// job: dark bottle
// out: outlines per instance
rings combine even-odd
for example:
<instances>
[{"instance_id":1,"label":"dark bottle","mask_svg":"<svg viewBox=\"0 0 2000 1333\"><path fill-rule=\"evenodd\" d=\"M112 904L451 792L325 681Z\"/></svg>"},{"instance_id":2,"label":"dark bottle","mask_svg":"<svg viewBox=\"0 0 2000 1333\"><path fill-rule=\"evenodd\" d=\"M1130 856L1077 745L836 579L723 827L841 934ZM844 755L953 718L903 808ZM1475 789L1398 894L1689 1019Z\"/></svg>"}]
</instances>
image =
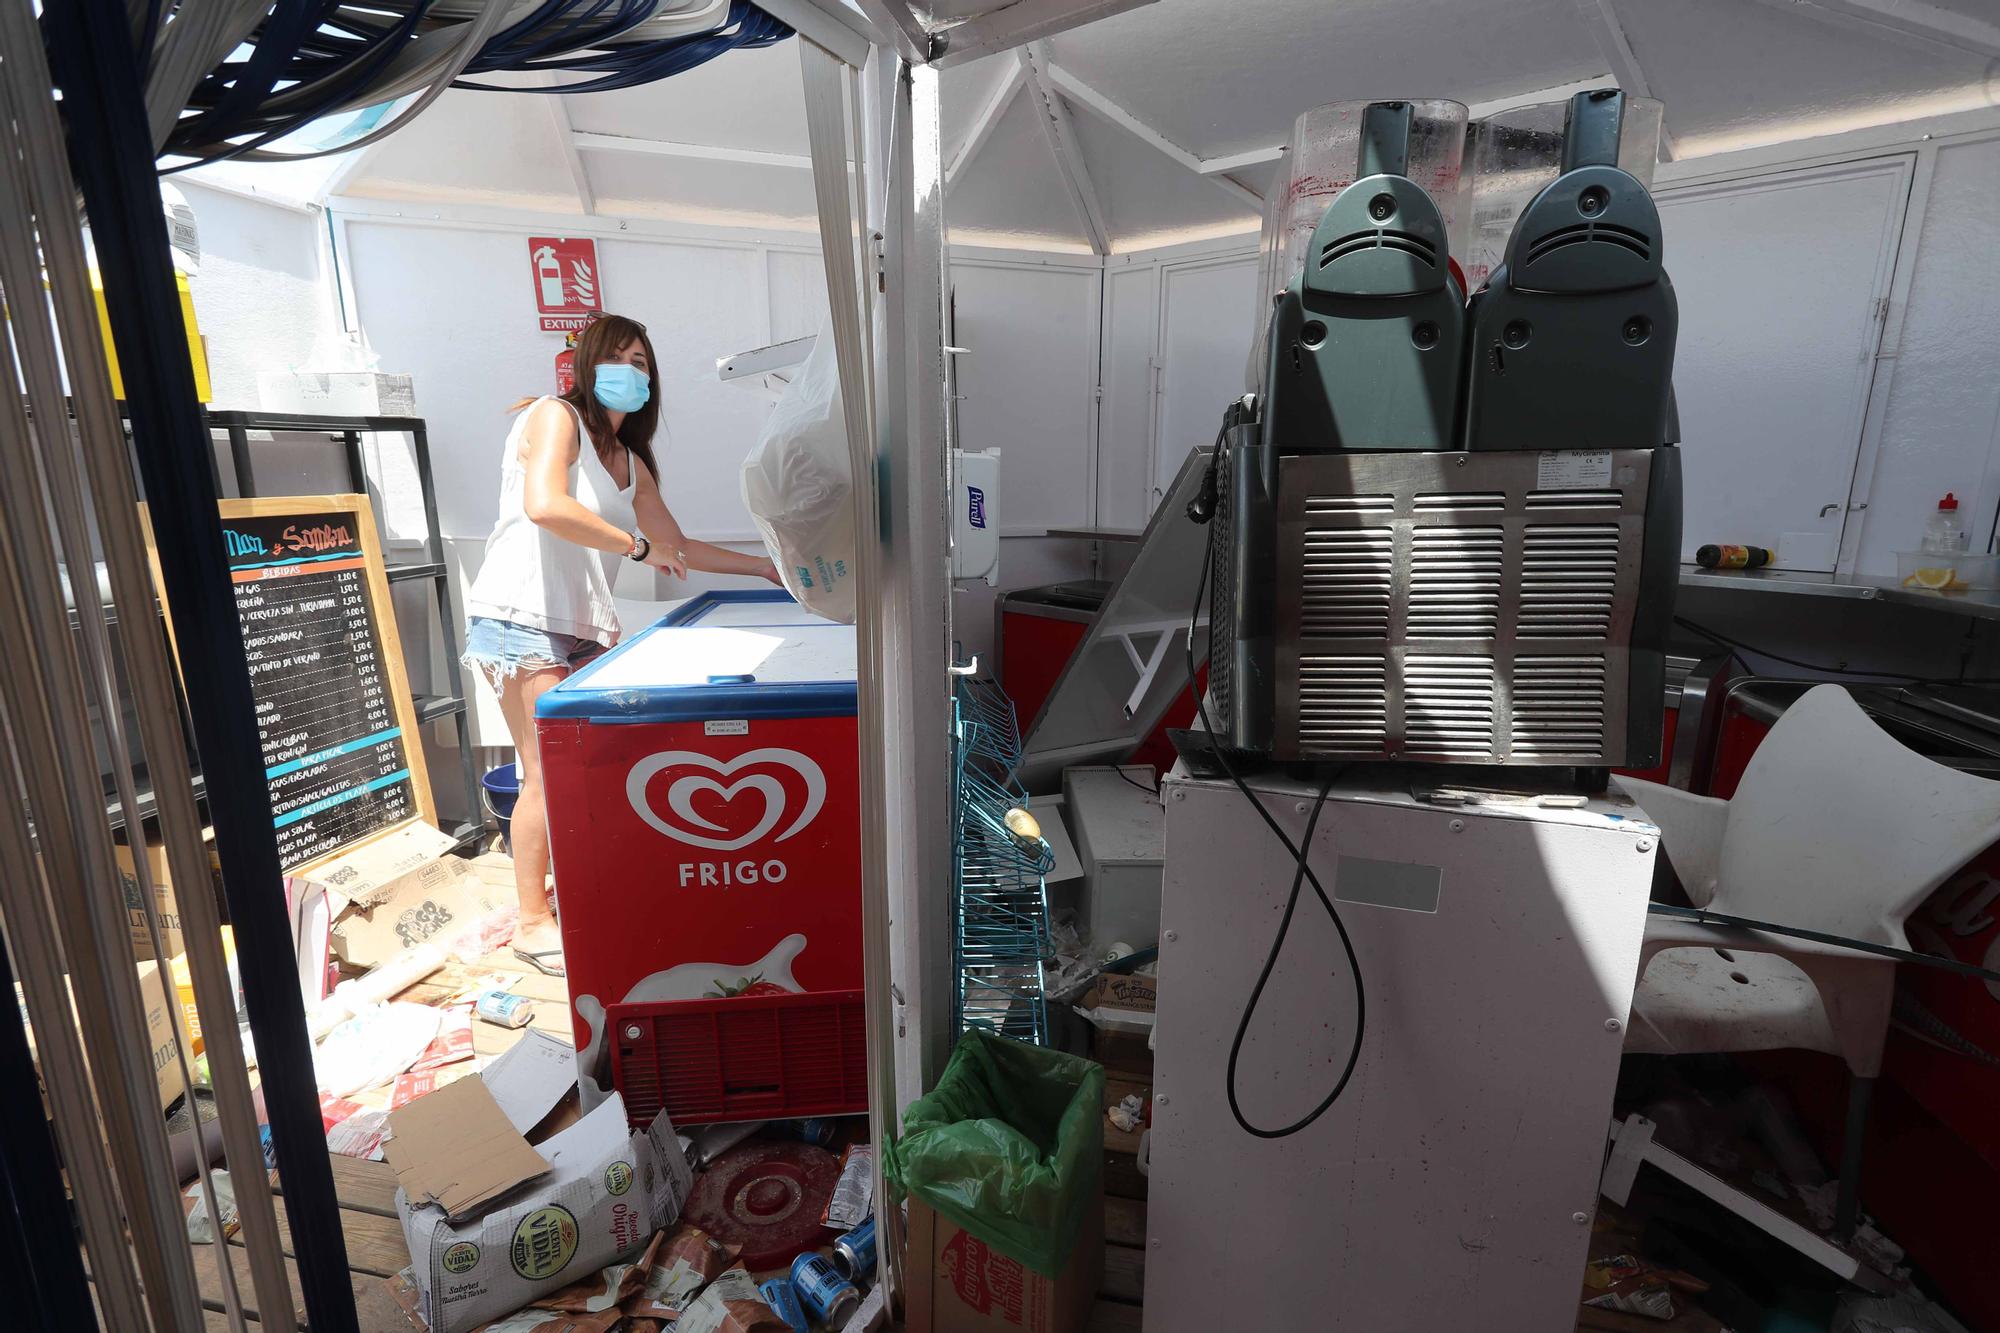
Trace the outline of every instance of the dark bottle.
<instances>
[{"instance_id":1,"label":"dark bottle","mask_svg":"<svg viewBox=\"0 0 2000 1333\"><path fill-rule=\"evenodd\" d=\"M1704 568L1741 569L1754 569L1768 565L1772 559L1772 554L1768 549L1756 546L1711 544L1700 547L1696 553L1696 563Z\"/></svg>"}]
</instances>

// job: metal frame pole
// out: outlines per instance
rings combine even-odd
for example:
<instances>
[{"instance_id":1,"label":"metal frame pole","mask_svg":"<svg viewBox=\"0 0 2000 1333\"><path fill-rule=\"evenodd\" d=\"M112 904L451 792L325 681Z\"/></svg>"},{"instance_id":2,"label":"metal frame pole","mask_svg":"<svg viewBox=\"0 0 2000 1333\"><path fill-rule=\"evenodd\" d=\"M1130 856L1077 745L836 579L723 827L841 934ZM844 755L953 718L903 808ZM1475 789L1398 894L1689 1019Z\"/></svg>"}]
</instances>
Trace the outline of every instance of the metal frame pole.
<instances>
[{"instance_id":1,"label":"metal frame pole","mask_svg":"<svg viewBox=\"0 0 2000 1333\"><path fill-rule=\"evenodd\" d=\"M62 1178L61 1160L39 1097L13 1096L0 1099L0 1222L0 1272L26 1307L31 1328L98 1329L93 1303ZM38 1074L19 1014L0 1015L0 1077L10 1089L34 1088ZM0 997L14 995L15 982L4 939L0 935Z\"/></svg>"},{"instance_id":2,"label":"metal frame pole","mask_svg":"<svg viewBox=\"0 0 2000 1333\"><path fill-rule=\"evenodd\" d=\"M133 440L151 509L163 582L174 612L183 673L203 685L187 699L208 788L229 796L210 803L265 1094L308 1320L316 1333L358 1333L345 1245L324 1138L251 690L229 574L215 531L218 499L211 439L195 390L160 207L143 95L144 79L131 45L126 13L118 0L68 0L43 11L52 68L62 90L74 168L91 220L133 426Z\"/></svg>"}]
</instances>

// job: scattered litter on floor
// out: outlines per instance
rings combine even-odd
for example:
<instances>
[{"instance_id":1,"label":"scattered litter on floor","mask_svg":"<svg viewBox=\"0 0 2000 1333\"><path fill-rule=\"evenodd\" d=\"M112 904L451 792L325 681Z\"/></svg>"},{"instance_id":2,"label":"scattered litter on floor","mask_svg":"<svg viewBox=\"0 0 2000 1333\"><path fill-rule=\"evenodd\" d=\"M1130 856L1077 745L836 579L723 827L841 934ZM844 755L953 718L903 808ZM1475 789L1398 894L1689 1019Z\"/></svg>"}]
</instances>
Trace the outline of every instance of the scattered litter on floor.
<instances>
[{"instance_id":1,"label":"scattered litter on floor","mask_svg":"<svg viewBox=\"0 0 2000 1333\"><path fill-rule=\"evenodd\" d=\"M196 1244L213 1244L216 1239L215 1230L209 1214L207 1195L198 1179L183 1192L184 1204L188 1206L187 1229L190 1242ZM227 1170L217 1169L210 1173L222 1220L223 1239L234 1236L239 1228L239 1217L232 1184Z\"/></svg>"}]
</instances>

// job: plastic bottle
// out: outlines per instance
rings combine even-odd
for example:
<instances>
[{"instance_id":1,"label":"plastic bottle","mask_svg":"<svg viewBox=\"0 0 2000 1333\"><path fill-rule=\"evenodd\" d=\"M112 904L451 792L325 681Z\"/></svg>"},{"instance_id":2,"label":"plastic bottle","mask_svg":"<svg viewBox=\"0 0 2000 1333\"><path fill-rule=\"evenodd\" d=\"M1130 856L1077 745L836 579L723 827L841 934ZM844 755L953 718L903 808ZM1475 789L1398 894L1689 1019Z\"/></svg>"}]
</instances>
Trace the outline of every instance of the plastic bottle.
<instances>
[{"instance_id":1,"label":"plastic bottle","mask_svg":"<svg viewBox=\"0 0 2000 1333\"><path fill-rule=\"evenodd\" d=\"M1957 553L1960 549L1960 534L1957 515L1958 503L1954 493L1947 493L1927 520L1919 549L1926 553Z\"/></svg>"}]
</instances>

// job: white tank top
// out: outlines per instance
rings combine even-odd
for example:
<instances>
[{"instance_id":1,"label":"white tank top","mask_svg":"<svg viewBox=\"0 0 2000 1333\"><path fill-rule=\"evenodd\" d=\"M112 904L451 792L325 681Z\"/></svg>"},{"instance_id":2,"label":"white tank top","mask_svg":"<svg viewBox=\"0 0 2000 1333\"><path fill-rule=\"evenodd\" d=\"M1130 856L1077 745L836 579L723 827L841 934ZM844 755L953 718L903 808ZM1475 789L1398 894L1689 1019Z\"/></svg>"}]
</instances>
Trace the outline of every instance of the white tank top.
<instances>
[{"instance_id":1,"label":"white tank top","mask_svg":"<svg viewBox=\"0 0 2000 1333\"><path fill-rule=\"evenodd\" d=\"M559 400L545 396L519 414L503 448L499 517L485 547L483 563L467 597L467 613L613 645L621 632L611 591L622 554L597 551L568 541L536 525L525 513L525 469L521 454L528 421L541 403ZM588 509L623 531L636 530L632 483L621 490L600 459L581 416L573 405L565 403L576 419L578 456L569 473L569 494ZM636 462L628 457L628 476L636 483Z\"/></svg>"}]
</instances>

